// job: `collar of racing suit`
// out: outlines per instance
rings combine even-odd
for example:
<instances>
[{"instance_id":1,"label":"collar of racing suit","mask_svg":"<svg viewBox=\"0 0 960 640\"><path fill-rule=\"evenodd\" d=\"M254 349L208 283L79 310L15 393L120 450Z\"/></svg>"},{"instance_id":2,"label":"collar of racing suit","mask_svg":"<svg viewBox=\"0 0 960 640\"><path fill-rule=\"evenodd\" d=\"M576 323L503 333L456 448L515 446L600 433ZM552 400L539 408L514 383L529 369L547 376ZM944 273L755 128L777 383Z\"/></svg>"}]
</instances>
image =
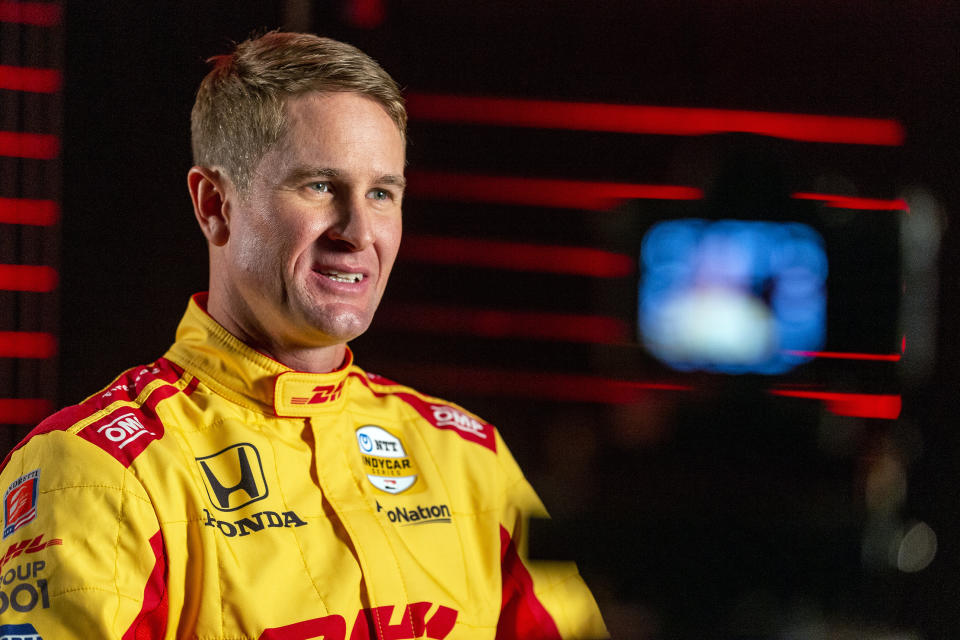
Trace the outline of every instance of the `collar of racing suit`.
<instances>
[{"instance_id":1,"label":"collar of racing suit","mask_svg":"<svg viewBox=\"0 0 960 640\"><path fill-rule=\"evenodd\" d=\"M345 391L353 364L353 354L347 346L344 362L337 370L326 373L313 373L296 371L246 345L214 320L205 310L207 293L198 293L191 297L186 311L177 329L175 343L164 357L181 366L219 394L240 405L280 417L307 417L341 409L347 395Z\"/></svg>"}]
</instances>

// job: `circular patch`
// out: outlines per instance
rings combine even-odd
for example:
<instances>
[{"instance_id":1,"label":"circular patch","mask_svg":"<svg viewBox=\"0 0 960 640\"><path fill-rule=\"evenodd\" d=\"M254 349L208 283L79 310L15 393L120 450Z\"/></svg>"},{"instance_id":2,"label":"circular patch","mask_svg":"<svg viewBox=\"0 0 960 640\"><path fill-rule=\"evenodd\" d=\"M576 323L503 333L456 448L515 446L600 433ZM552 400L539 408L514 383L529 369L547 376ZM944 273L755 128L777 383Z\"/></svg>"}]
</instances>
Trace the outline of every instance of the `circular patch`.
<instances>
[{"instance_id":1,"label":"circular patch","mask_svg":"<svg viewBox=\"0 0 960 640\"><path fill-rule=\"evenodd\" d=\"M397 494L407 490L417 481L417 471L414 462L407 454L401 440L381 427L373 425L367 425L357 429L356 434L362 462L365 468L368 480L378 489L390 494Z\"/></svg>"}]
</instances>

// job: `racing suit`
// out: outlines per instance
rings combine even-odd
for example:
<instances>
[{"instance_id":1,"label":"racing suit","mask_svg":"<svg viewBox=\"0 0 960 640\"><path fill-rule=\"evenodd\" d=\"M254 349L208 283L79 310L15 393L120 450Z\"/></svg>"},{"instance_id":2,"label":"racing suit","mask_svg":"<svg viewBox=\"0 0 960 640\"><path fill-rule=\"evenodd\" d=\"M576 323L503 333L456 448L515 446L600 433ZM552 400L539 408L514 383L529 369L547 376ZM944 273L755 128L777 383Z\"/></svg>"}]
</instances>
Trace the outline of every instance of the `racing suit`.
<instances>
[{"instance_id":1,"label":"racing suit","mask_svg":"<svg viewBox=\"0 0 960 640\"><path fill-rule=\"evenodd\" d=\"M244 345L205 313L202 293L191 300L171 350L153 364L128 370L101 392L41 423L5 460L0 478L4 493L3 552L0 570L0 638L138 638L387 640L413 638L598 638L606 635L594 600L572 564L539 565L524 560L525 517L546 514L496 430L466 410L359 369L349 353L341 369L323 374L296 372Z\"/></svg>"}]
</instances>

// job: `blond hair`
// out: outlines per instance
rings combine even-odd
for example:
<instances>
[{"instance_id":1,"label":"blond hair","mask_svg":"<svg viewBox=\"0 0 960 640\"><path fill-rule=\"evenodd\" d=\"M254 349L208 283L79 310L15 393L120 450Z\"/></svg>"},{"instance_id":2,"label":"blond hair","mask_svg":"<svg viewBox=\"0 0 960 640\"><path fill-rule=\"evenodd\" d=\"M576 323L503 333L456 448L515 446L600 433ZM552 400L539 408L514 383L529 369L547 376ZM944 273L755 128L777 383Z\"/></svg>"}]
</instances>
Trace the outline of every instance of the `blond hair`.
<instances>
[{"instance_id":1,"label":"blond hair","mask_svg":"<svg viewBox=\"0 0 960 640\"><path fill-rule=\"evenodd\" d=\"M355 92L372 98L382 106L405 138L407 116L399 87L375 61L358 49L345 43L311 34L274 31L238 44L233 53L209 58L214 67L201 82L191 116L191 135L194 164L208 167L218 166L224 169L241 193L246 192L252 172L265 153L282 138L286 130L285 103L289 98L309 92Z\"/></svg>"}]
</instances>

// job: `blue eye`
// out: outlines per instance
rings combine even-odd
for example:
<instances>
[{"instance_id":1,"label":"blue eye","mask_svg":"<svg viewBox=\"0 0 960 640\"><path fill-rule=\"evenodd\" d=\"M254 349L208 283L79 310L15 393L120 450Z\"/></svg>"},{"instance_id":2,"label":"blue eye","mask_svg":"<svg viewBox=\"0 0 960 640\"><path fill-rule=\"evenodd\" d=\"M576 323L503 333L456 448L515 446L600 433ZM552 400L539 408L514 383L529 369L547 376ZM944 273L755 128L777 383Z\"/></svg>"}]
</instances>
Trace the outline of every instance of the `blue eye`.
<instances>
[{"instance_id":1,"label":"blue eye","mask_svg":"<svg viewBox=\"0 0 960 640\"><path fill-rule=\"evenodd\" d=\"M390 198L390 193L385 190L381 189L373 189L368 193L368 197L375 200L386 200Z\"/></svg>"},{"instance_id":2,"label":"blue eye","mask_svg":"<svg viewBox=\"0 0 960 640\"><path fill-rule=\"evenodd\" d=\"M326 193L330 191L330 187L329 183L325 182L318 182L314 183L311 183L310 188L311 189L319 193Z\"/></svg>"}]
</instances>

